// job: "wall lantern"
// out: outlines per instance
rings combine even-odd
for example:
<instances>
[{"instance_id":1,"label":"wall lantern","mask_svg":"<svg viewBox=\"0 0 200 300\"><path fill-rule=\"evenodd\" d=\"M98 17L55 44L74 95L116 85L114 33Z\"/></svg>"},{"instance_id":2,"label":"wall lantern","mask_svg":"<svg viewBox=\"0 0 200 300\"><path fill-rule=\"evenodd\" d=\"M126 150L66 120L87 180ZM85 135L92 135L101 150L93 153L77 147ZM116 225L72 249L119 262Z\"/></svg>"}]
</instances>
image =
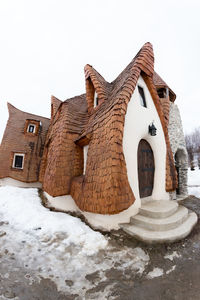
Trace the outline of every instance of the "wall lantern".
<instances>
[{"instance_id":1,"label":"wall lantern","mask_svg":"<svg viewBox=\"0 0 200 300\"><path fill-rule=\"evenodd\" d=\"M152 136L156 136L156 132L157 130L153 122L151 123L153 124L149 125L149 134Z\"/></svg>"}]
</instances>

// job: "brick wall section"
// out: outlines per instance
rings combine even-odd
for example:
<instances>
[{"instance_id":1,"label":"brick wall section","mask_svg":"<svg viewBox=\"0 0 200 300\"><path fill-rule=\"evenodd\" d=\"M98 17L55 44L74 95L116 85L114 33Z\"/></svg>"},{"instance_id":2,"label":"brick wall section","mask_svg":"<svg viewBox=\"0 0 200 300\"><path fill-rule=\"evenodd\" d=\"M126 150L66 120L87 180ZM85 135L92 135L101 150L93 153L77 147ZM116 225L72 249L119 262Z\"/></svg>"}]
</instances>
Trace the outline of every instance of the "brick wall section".
<instances>
[{"instance_id":1,"label":"brick wall section","mask_svg":"<svg viewBox=\"0 0 200 300\"><path fill-rule=\"evenodd\" d=\"M9 177L20 181L27 182L33 182L38 181L39 172L40 164L43 152L44 143L50 120L46 118L24 112L19 110L10 104L8 102L9 117L4 134L0 148L0 178ZM23 170L13 168L13 159L14 153L25 153ZM28 123L27 120L30 120L30 123L36 125L36 133L28 133L27 130ZM41 121L42 125L42 129L39 125Z\"/></svg>"}]
</instances>

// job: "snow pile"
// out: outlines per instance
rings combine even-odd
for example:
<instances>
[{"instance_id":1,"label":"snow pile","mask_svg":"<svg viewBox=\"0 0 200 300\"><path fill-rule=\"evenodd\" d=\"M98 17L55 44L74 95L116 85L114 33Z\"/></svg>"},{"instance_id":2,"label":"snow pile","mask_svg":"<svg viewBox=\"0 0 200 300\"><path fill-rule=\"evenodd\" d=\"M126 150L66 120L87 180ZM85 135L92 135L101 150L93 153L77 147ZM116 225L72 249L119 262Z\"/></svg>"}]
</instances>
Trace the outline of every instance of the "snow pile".
<instances>
[{"instance_id":1,"label":"snow pile","mask_svg":"<svg viewBox=\"0 0 200 300\"><path fill-rule=\"evenodd\" d=\"M189 195L193 195L199 198L200 198L200 170L196 168L194 171L190 171L192 170L188 169L188 193Z\"/></svg>"},{"instance_id":2,"label":"snow pile","mask_svg":"<svg viewBox=\"0 0 200 300\"><path fill-rule=\"evenodd\" d=\"M131 248L125 247L118 249L109 246L108 238L104 237L101 233L94 231L79 219L63 213L52 212L42 206L37 189L28 189L12 187L0 187L0 219L2 235L0 238L0 254L6 252L14 255L17 260L23 267L33 271L35 275L34 280L40 280L41 277L45 278L49 278L57 284L58 289L71 294L78 293L83 299L88 289L92 288L102 281L107 280L106 272L112 269L117 269L124 274L127 269L139 274L142 274L149 261L149 256L140 248ZM98 275L95 281L88 279L95 271ZM112 286L110 282L107 291L108 295ZM33 282L32 276L30 284Z\"/></svg>"},{"instance_id":3,"label":"snow pile","mask_svg":"<svg viewBox=\"0 0 200 300\"><path fill-rule=\"evenodd\" d=\"M106 247L107 243L106 239L98 232L92 230L79 219L68 215L67 214L51 212L41 205L41 201L38 195L37 189L25 189L7 186L0 188L0 212L9 223L12 226L23 233L27 234L31 232L33 236L38 236L43 243L48 243L53 235L55 239L63 238L64 247L68 247L72 244L78 244L81 249L81 252L87 255L95 254L99 250Z\"/></svg>"},{"instance_id":4,"label":"snow pile","mask_svg":"<svg viewBox=\"0 0 200 300\"><path fill-rule=\"evenodd\" d=\"M154 268L153 271L152 271L147 274L147 278L149 279L153 279L153 278L162 276L164 273L163 269L159 268Z\"/></svg>"}]
</instances>

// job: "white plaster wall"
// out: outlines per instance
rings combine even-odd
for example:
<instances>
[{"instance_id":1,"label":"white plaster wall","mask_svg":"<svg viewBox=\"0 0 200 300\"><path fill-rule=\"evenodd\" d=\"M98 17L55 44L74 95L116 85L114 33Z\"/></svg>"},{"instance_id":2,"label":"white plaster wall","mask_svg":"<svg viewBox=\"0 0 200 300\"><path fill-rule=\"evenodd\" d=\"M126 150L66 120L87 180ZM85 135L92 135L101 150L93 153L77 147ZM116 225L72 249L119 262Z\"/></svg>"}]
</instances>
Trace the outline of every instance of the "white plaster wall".
<instances>
[{"instance_id":1,"label":"white plaster wall","mask_svg":"<svg viewBox=\"0 0 200 300\"><path fill-rule=\"evenodd\" d=\"M47 205L50 207L54 207L55 209L64 211L69 212L79 212L80 210L77 206L73 198L69 195L60 196L56 197L53 197L46 192L44 192L44 194L48 201Z\"/></svg>"},{"instance_id":2,"label":"white plaster wall","mask_svg":"<svg viewBox=\"0 0 200 300\"><path fill-rule=\"evenodd\" d=\"M88 212L82 212L82 213L90 224L95 228L102 230L110 231L111 230L117 230L120 228L119 225L121 223L129 223L130 221L130 217L136 215L138 212L138 208L136 205L132 205L127 209L117 214L112 215L108 215L96 214Z\"/></svg>"},{"instance_id":3,"label":"white plaster wall","mask_svg":"<svg viewBox=\"0 0 200 300\"><path fill-rule=\"evenodd\" d=\"M7 178L0 179L0 186L6 186L6 185L18 187L29 188L41 188L42 186L40 182L35 182L29 183L23 182L13 179L9 177L5 177Z\"/></svg>"},{"instance_id":4,"label":"white plaster wall","mask_svg":"<svg viewBox=\"0 0 200 300\"><path fill-rule=\"evenodd\" d=\"M140 75L140 77L137 84L141 86L144 90L146 100L147 104L147 108L140 105L140 100L137 85L128 106L125 121L123 144L124 153L127 167L128 179L133 192L136 198L136 200L133 205L137 207L141 207L141 200L139 195L138 174L138 164L137 157L138 145L141 139L145 139L150 145L153 151L155 164L154 185L152 195L152 200L169 200L169 194L165 190L166 162L166 144L164 135L162 127L157 111L150 93L144 81ZM154 124L157 129L157 135L153 136L149 135L148 131L148 127L152 122L154 120Z\"/></svg>"},{"instance_id":5,"label":"white plaster wall","mask_svg":"<svg viewBox=\"0 0 200 300\"><path fill-rule=\"evenodd\" d=\"M67 195L55 197L50 196L48 193L44 192L44 194L48 201L47 206L49 207L53 207L58 210L61 210L65 212L76 212L82 214L86 219L93 227L97 229L109 231L113 229L117 230L118 228L119 230L119 224L121 223L125 223L130 221L130 217L138 213L138 209L133 205L126 210L118 214L114 215L108 215L96 214L88 212L81 211L76 204L73 198L69 195Z\"/></svg>"},{"instance_id":6,"label":"white plaster wall","mask_svg":"<svg viewBox=\"0 0 200 300\"><path fill-rule=\"evenodd\" d=\"M83 150L84 158L84 166L83 175L85 175L86 169L87 159L88 149L89 145L85 145L87 146L84 146Z\"/></svg>"}]
</instances>

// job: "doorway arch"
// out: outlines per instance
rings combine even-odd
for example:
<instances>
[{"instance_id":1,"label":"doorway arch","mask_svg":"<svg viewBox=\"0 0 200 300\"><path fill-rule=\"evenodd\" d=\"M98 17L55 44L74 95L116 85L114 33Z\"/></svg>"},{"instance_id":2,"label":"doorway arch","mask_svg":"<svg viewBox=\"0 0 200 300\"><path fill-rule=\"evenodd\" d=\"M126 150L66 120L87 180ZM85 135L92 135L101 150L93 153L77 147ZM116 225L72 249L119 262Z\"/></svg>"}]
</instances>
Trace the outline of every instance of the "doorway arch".
<instances>
[{"instance_id":1,"label":"doorway arch","mask_svg":"<svg viewBox=\"0 0 200 300\"><path fill-rule=\"evenodd\" d=\"M152 149L150 145L146 140L143 139L139 142L137 155L138 159L138 178L139 190L140 198L151 196L152 194L154 183L154 176L155 168L154 157Z\"/></svg>"}]
</instances>

